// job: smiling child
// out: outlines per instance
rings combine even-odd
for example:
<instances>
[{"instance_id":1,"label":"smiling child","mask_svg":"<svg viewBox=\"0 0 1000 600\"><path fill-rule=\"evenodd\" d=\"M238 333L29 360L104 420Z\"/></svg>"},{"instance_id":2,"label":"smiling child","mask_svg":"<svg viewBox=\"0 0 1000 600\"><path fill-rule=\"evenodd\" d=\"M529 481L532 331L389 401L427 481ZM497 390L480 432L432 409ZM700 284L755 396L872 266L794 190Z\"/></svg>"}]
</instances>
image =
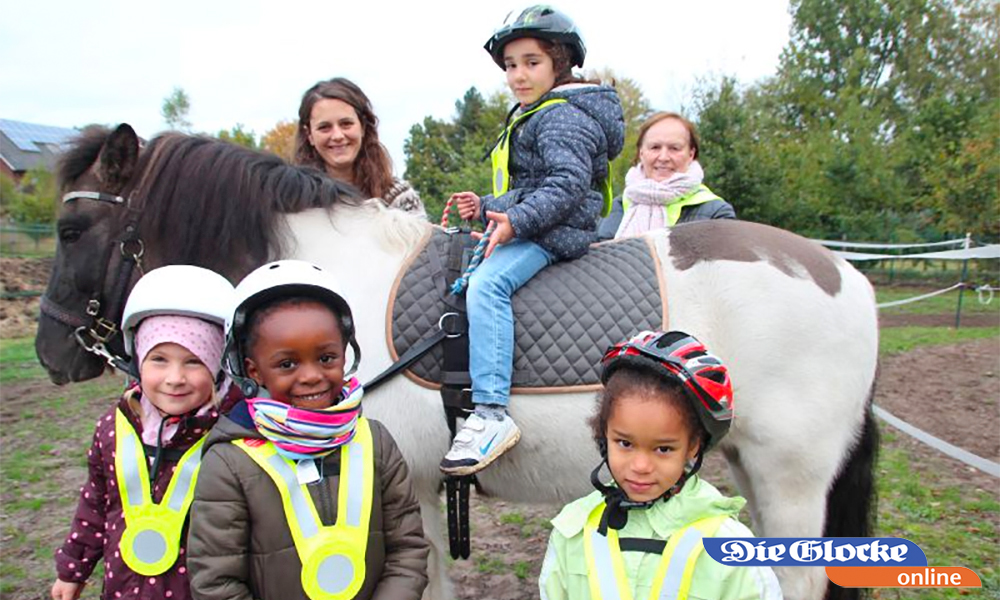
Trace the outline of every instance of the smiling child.
<instances>
[{"instance_id":1,"label":"smiling child","mask_svg":"<svg viewBox=\"0 0 1000 600\"><path fill-rule=\"evenodd\" d=\"M428 550L408 468L389 432L379 423L361 417L362 388L352 375L360 358L350 308L332 275L309 263L287 260L266 264L248 275L236 288L237 299L227 331L227 368L248 397L223 418L207 442L202 479L192 510L189 556L193 592L197 598L279 600L338 598L419 600L425 585ZM346 368L350 348L354 364Z\"/></svg>"},{"instance_id":2,"label":"smiling child","mask_svg":"<svg viewBox=\"0 0 1000 600\"><path fill-rule=\"evenodd\" d=\"M599 490L566 506L555 519L539 582L541 597L548 600L680 598L723 600L781 599L781 591L774 573L767 567L735 567L722 565L703 552L702 537L750 537L754 534L736 519L745 502L742 498L727 498L697 475L706 452L717 445L728 431L733 418L733 390L727 367L695 338L682 332L644 332L607 350L602 362L604 387L590 426L604 461L592 472L592 483ZM606 462L613 480L610 484L601 482L600 471Z\"/></svg>"}]
</instances>

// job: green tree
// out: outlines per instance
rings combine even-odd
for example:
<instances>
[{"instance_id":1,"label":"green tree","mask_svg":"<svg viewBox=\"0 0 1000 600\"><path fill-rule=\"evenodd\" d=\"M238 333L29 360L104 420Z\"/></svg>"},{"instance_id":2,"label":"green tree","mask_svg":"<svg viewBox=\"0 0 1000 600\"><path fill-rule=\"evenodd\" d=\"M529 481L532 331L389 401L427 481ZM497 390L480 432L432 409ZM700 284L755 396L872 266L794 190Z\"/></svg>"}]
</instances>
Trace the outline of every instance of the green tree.
<instances>
[{"instance_id":1,"label":"green tree","mask_svg":"<svg viewBox=\"0 0 1000 600\"><path fill-rule=\"evenodd\" d=\"M773 124L769 118L770 113L765 105L769 97L754 89L742 90L734 77L724 77L717 82L702 82L695 92L694 107L700 139L699 161L705 171L705 180L712 190L733 204L740 218L788 227L792 218L787 206L780 206L775 197L781 177L774 150L780 140L772 137ZM766 140L767 147L761 146L761 140Z\"/></svg>"},{"instance_id":2,"label":"green tree","mask_svg":"<svg viewBox=\"0 0 1000 600\"><path fill-rule=\"evenodd\" d=\"M473 86L455 104L455 113L450 121L440 120L428 116L420 123L413 126L404 145L406 160L405 178L419 191L431 217L440 215L447 200L452 193L469 190L481 195L488 193L491 188L490 168L487 156L504 122L511 103L509 95L503 92L494 93L487 99Z\"/></svg>"},{"instance_id":3,"label":"green tree","mask_svg":"<svg viewBox=\"0 0 1000 600\"><path fill-rule=\"evenodd\" d=\"M180 131L189 131L191 128L191 123L188 119L190 108L190 100L186 92L180 87L175 87L171 93L164 99L161 108L161 114L168 128Z\"/></svg>"},{"instance_id":4,"label":"green tree","mask_svg":"<svg viewBox=\"0 0 1000 600\"><path fill-rule=\"evenodd\" d=\"M4 173L0 173L0 217L6 218L10 218L10 207L18 201L20 194L15 181L10 177Z\"/></svg>"},{"instance_id":5,"label":"green tree","mask_svg":"<svg viewBox=\"0 0 1000 600\"><path fill-rule=\"evenodd\" d=\"M618 77L611 68L586 71L584 76L588 79L598 80L614 86L621 102L626 131L623 149L619 156L613 160L611 169L614 192L616 196L621 194L624 188L625 176L636 157L636 146L638 138L638 131L642 123L654 112L640 85L634 80L630 78Z\"/></svg>"},{"instance_id":6,"label":"green tree","mask_svg":"<svg viewBox=\"0 0 1000 600\"><path fill-rule=\"evenodd\" d=\"M729 78L702 87L696 103L708 184L735 205L741 217L770 223L812 236L897 241L938 238L970 231L990 237L998 234L1000 112L1000 58L997 40L998 4L972 0L792 0L792 34L776 76L742 90Z\"/></svg>"},{"instance_id":7,"label":"green tree","mask_svg":"<svg viewBox=\"0 0 1000 600\"><path fill-rule=\"evenodd\" d=\"M5 175L0 180L0 203L3 215L20 224L50 224L55 222L58 208L58 192L54 176L43 167L36 167L25 173L19 185Z\"/></svg>"},{"instance_id":8,"label":"green tree","mask_svg":"<svg viewBox=\"0 0 1000 600\"><path fill-rule=\"evenodd\" d=\"M221 140L226 141L252 149L257 149L259 148L254 131L246 131L243 125L239 123L228 130L220 130L216 137Z\"/></svg>"}]
</instances>

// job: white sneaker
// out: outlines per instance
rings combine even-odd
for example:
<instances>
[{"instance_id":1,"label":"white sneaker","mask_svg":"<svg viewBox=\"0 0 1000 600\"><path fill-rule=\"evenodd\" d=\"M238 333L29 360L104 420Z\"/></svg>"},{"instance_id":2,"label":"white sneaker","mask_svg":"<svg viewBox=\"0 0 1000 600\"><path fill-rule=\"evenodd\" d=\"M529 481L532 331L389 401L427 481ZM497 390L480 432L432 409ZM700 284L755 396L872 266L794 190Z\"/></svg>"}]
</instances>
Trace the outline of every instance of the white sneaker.
<instances>
[{"instance_id":1,"label":"white sneaker","mask_svg":"<svg viewBox=\"0 0 1000 600\"><path fill-rule=\"evenodd\" d=\"M462 476L476 473L490 464L519 441L520 431L510 416L505 414L502 422L491 418L485 419L474 413L466 419L456 435L452 446L440 464L440 468L445 474Z\"/></svg>"}]
</instances>

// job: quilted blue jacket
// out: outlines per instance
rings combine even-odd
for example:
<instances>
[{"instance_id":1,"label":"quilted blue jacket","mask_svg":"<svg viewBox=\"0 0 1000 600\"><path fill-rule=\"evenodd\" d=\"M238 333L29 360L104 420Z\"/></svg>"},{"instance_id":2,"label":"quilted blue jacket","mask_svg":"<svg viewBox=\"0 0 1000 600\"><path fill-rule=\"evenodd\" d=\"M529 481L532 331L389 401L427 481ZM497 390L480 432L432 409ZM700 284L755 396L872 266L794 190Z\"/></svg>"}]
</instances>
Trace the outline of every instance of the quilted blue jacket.
<instances>
[{"instance_id":1,"label":"quilted blue jacket","mask_svg":"<svg viewBox=\"0 0 1000 600\"><path fill-rule=\"evenodd\" d=\"M527 111L552 98L565 98L568 102L552 105L526 118L514 131L510 148L510 190L500 197L486 196L482 199L483 219L486 211L506 212L518 238L534 241L562 260L580 257L596 239L596 224L603 201L600 184L608 174L608 162L622 151L624 140L624 119L619 99L614 89L608 86L589 84L569 84L557 87L523 110Z\"/></svg>"}]
</instances>

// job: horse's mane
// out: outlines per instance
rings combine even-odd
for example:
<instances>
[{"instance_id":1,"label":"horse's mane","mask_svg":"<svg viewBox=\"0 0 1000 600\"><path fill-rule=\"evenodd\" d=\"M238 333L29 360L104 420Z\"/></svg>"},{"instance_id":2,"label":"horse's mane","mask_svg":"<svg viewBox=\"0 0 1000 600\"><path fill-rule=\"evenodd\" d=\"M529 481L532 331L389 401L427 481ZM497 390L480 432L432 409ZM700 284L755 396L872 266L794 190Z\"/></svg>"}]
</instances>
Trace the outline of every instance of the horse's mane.
<instances>
[{"instance_id":1,"label":"horse's mane","mask_svg":"<svg viewBox=\"0 0 1000 600\"><path fill-rule=\"evenodd\" d=\"M354 188L330 178L315 168L289 165L275 155L256 151L208 137L168 133L155 137L141 152L132 178L121 192L140 213L138 227L140 236L148 246L163 249L163 262L201 265L235 278L282 253L281 214L340 205L358 206L362 201ZM83 130L61 157L57 176L62 186L68 185L81 176L97 161L101 150L111 131L104 127L94 126Z\"/></svg>"},{"instance_id":2,"label":"horse's mane","mask_svg":"<svg viewBox=\"0 0 1000 600\"><path fill-rule=\"evenodd\" d=\"M426 233L430 225L425 217L401 210L386 207L382 200L375 198L365 201L364 207L373 212L371 218L378 222L376 233L380 241L385 247L406 249L413 248Z\"/></svg>"},{"instance_id":3,"label":"horse's mane","mask_svg":"<svg viewBox=\"0 0 1000 600\"><path fill-rule=\"evenodd\" d=\"M95 163L105 142L111 133L110 129L97 125L91 125L86 127L74 138L72 142L60 155L56 169L57 182L61 189L78 179Z\"/></svg>"}]
</instances>

